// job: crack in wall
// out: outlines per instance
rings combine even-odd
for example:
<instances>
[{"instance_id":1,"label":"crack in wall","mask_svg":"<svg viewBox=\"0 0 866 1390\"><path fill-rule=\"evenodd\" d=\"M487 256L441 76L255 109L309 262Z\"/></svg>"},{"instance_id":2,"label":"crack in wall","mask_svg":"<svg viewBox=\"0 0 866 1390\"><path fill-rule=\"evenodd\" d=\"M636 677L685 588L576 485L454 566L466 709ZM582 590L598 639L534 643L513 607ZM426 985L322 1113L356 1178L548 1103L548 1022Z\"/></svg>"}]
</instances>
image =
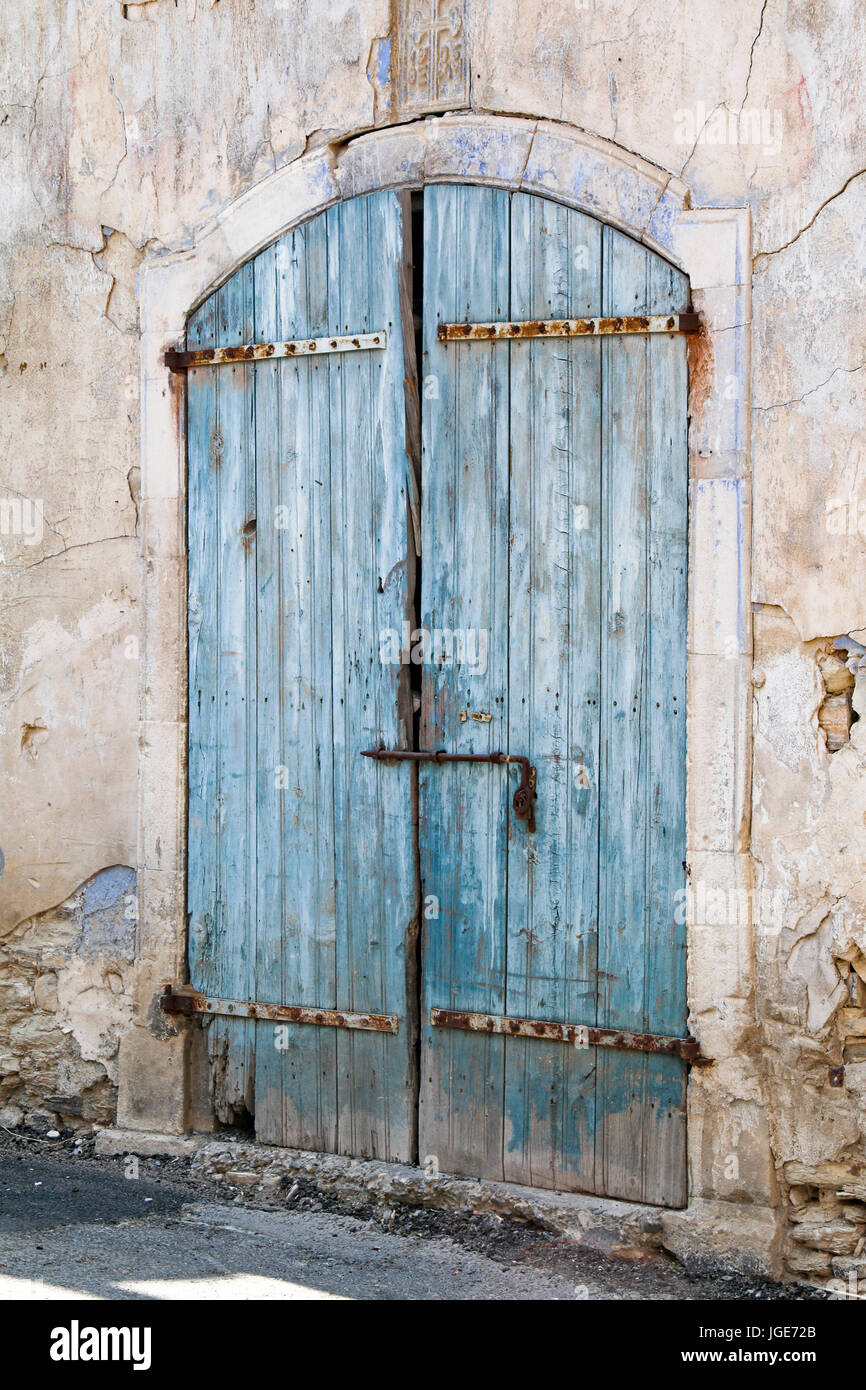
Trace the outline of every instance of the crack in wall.
<instances>
[{"instance_id":1,"label":"crack in wall","mask_svg":"<svg viewBox=\"0 0 866 1390\"><path fill-rule=\"evenodd\" d=\"M748 71L746 81L743 99L740 108L740 115L742 115L748 96L752 74L755 49L758 42L763 32L765 14L767 8L768 0L763 0L760 13L758 29L752 41L750 50Z\"/></svg>"},{"instance_id":2,"label":"crack in wall","mask_svg":"<svg viewBox=\"0 0 866 1390\"><path fill-rule=\"evenodd\" d=\"M753 258L753 268L756 273L760 273L764 270L758 263L769 259L780 254L794 244L809 230L813 227L818 218L825 208L844 195L850 185L866 172L866 168L857 171L848 177L840 189L826 198L819 206L808 222L801 228L786 242L772 250L757 253Z\"/></svg>"},{"instance_id":3,"label":"crack in wall","mask_svg":"<svg viewBox=\"0 0 866 1390\"><path fill-rule=\"evenodd\" d=\"M103 545L116 541L135 539L135 532L127 532L111 536L97 538L89 541L81 542L65 547L61 550L49 553L28 565L14 567L21 572L37 568L56 558L68 555L75 551Z\"/></svg>"},{"instance_id":4,"label":"crack in wall","mask_svg":"<svg viewBox=\"0 0 866 1390\"><path fill-rule=\"evenodd\" d=\"M820 391L832 381L833 377L840 373L853 375L861 371L866 367L866 362L853 367L837 367L821 382L810 388L799 397L795 397L785 401L775 402L764 405L753 403L752 410L760 412L767 412L779 409L784 409L796 404L800 404L810 396Z\"/></svg>"}]
</instances>

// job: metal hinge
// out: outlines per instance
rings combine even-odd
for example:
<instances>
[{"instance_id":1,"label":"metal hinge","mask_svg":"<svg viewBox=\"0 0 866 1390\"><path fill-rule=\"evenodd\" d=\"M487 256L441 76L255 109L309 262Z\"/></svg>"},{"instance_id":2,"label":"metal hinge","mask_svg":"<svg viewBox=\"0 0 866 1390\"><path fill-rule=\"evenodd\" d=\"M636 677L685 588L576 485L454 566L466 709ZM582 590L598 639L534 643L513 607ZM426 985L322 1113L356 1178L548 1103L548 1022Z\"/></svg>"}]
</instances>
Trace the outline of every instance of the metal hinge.
<instances>
[{"instance_id":1,"label":"metal hinge","mask_svg":"<svg viewBox=\"0 0 866 1390\"><path fill-rule=\"evenodd\" d=\"M430 1008L430 1023L436 1027L562 1042L581 1049L600 1047L678 1056L690 1065L709 1065L711 1060L702 1056L698 1040L691 1036L679 1037L642 1033L584 1025Z\"/></svg>"},{"instance_id":2,"label":"metal hinge","mask_svg":"<svg viewBox=\"0 0 866 1390\"><path fill-rule=\"evenodd\" d=\"M545 337L569 338L645 334L698 333L701 327L699 316L693 312L676 314L619 316L527 321L522 322L438 323L436 336L440 342L468 341L515 340Z\"/></svg>"},{"instance_id":3,"label":"metal hinge","mask_svg":"<svg viewBox=\"0 0 866 1390\"><path fill-rule=\"evenodd\" d=\"M330 337L311 338L285 342L273 342L237 345L218 348L203 348L184 350L166 350L165 365L173 371L183 371L194 368L232 363L254 362L316 354L320 355L385 349L387 342L385 330L376 332Z\"/></svg>"},{"instance_id":4,"label":"metal hinge","mask_svg":"<svg viewBox=\"0 0 866 1390\"><path fill-rule=\"evenodd\" d=\"M278 1023L298 1023L397 1034L400 1023L397 1016L328 1009L217 998L205 995L189 986L177 986L167 985L161 998L161 1008L167 1013L229 1016Z\"/></svg>"}]
</instances>

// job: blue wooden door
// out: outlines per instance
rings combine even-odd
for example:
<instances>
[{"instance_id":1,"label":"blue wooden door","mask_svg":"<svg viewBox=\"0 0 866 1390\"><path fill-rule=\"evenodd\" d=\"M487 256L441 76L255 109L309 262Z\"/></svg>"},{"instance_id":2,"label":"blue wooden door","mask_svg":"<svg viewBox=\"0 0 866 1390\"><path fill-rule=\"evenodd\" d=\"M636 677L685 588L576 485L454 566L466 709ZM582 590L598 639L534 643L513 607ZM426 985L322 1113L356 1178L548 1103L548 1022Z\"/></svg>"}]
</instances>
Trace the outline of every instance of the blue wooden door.
<instances>
[{"instance_id":1,"label":"blue wooden door","mask_svg":"<svg viewBox=\"0 0 866 1390\"><path fill-rule=\"evenodd\" d=\"M396 1160L434 1160L440 1170L679 1206L685 1199L685 1065L681 1057L443 1025L443 1012L673 1036L685 1033L685 928L677 921L685 858L685 702L687 494L685 343L674 335L440 342L439 324L681 312L688 304L686 279L629 237L544 199L489 188L428 187L413 277L424 357L415 378L409 200L389 192L347 202L288 234L243 267L190 318L188 346L215 347L380 332L378 351L303 355L190 370L188 384L189 520L189 907L191 984L212 999L335 1011L328 1024L219 1016L209 1021L214 1097L221 1120L252 1116L261 1141ZM376 762L361 755L372 748L527 757L538 780L534 827L512 811L517 764ZM388 1032L342 1026L352 1011L392 1020ZM422 434L419 534L415 437L419 402Z\"/></svg>"},{"instance_id":2,"label":"blue wooden door","mask_svg":"<svg viewBox=\"0 0 866 1390\"><path fill-rule=\"evenodd\" d=\"M371 745L405 746L412 729L406 668L379 660L378 632L403 627L409 595L401 282L403 271L403 200L389 193L345 203L286 235L241 269L191 316L188 347L306 339L385 330L385 349L198 368L189 372L189 810L188 899L191 983L211 998L391 1015L395 1033L225 1017L209 1020L216 1113L225 1122L252 1115L261 1141L396 1160L412 1158L416 1142L416 865L409 767L382 770L358 753Z\"/></svg>"},{"instance_id":3,"label":"blue wooden door","mask_svg":"<svg viewBox=\"0 0 866 1390\"><path fill-rule=\"evenodd\" d=\"M432 1009L667 1034L685 1033L685 941L676 910L684 877L687 474L685 343L674 336L441 343L438 323L671 313L688 308L686 279L634 241L594 220L543 199L482 188L436 187L424 193L423 626L463 634L464 652L475 654L485 633L486 662L449 659L426 666L420 743L428 748L526 755L537 770L536 829L513 817L503 766L446 765L421 768L419 801L424 943L420 1152L448 1171L673 1205L685 1202L685 1067L681 1058L434 1026Z\"/></svg>"}]
</instances>

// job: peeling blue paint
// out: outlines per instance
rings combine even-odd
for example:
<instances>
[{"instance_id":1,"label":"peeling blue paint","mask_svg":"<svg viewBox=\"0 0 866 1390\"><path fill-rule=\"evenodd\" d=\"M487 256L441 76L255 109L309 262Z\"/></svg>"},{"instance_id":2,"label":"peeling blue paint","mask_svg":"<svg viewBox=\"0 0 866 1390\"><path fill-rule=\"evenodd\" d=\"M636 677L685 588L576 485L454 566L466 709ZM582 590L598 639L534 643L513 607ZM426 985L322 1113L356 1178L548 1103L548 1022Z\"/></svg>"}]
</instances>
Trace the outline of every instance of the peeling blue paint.
<instances>
[{"instance_id":1,"label":"peeling blue paint","mask_svg":"<svg viewBox=\"0 0 866 1390\"><path fill-rule=\"evenodd\" d=\"M858 680L866 674L866 646L849 636L845 635L836 638L833 645L836 650L847 652L846 666Z\"/></svg>"},{"instance_id":2,"label":"peeling blue paint","mask_svg":"<svg viewBox=\"0 0 866 1390\"><path fill-rule=\"evenodd\" d=\"M132 960L134 955L136 874L131 867L116 865L100 870L84 886L73 914L80 919L81 934L76 950L87 955L109 955L122 960Z\"/></svg>"},{"instance_id":3,"label":"peeling blue paint","mask_svg":"<svg viewBox=\"0 0 866 1390\"><path fill-rule=\"evenodd\" d=\"M391 54L392 42L390 35L383 39L379 40L376 67L376 79L380 87L385 87L390 83L391 71Z\"/></svg>"},{"instance_id":4,"label":"peeling blue paint","mask_svg":"<svg viewBox=\"0 0 866 1390\"><path fill-rule=\"evenodd\" d=\"M134 890L136 875L133 869L123 866L112 866L97 873L85 884L82 911L85 917L105 910L113 906L127 894Z\"/></svg>"}]
</instances>

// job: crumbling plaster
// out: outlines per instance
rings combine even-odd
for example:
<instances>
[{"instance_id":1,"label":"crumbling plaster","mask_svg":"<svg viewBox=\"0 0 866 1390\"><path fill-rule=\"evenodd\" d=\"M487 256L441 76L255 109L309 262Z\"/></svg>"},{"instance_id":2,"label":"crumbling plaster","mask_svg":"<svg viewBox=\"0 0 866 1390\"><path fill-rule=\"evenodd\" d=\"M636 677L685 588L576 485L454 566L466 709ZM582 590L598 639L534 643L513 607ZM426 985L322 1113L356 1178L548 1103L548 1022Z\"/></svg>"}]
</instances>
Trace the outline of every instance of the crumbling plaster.
<instances>
[{"instance_id":1,"label":"crumbling plaster","mask_svg":"<svg viewBox=\"0 0 866 1390\"><path fill-rule=\"evenodd\" d=\"M111 866L93 876L63 904L21 924L0 942L0 1125L11 1127L26 1119L49 1117L71 1128L110 1124L116 1112L117 1063L120 1041L130 1026L137 901L135 870L122 866Z\"/></svg>"},{"instance_id":2,"label":"crumbling plaster","mask_svg":"<svg viewBox=\"0 0 866 1390\"><path fill-rule=\"evenodd\" d=\"M863 735L831 755L817 719L823 693L817 654L837 637L866 629L862 558L866 519L861 438L866 386L866 324L858 311L864 272L866 109L857 57L866 47L866 11L843 0L651 0L627 9L608 0L467 0L472 110L566 123L651 163L658 175L655 203L646 206L647 239L660 245L668 205L749 209L752 231L751 296L726 284L701 290L703 312L714 315L712 394L703 398L692 422L693 468L710 517L728 505L750 453L753 497L751 595L712 595L708 674L722 703L741 669L742 601L755 603L754 801L731 811L734 878L757 906L745 933L716 923L691 982L696 1024L712 1046L725 1019L723 1073L734 1103L692 1190L745 1203L770 1201L787 1164L866 1164L861 1064L848 1063L842 1087L828 1087L827 1067L842 1060L841 1010L858 1008L839 954L865 948ZM49 912L104 866L136 863L147 900L178 916L176 846L149 842L136 808L140 700L151 707L143 730L145 777L174 786L184 777L178 686L139 665L141 596L158 609L156 551L179 550L179 510L170 487L156 493L139 521L139 361L137 272L185 250L239 197L303 154L408 116L396 106L386 61L397 8L382 0L206 0L37 0L5 8L0 65L3 255L0 265L0 499L38 499L45 513L41 536L0 533L0 759L8 792L0 809L0 934ZM712 801L727 775L710 738L698 746L696 795ZM772 1172L732 1163L744 1176L725 1179L723 1153L742 1158L747 1145L771 1157ZM723 392L747 390L736 433L723 432ZM719 142L719 115L743 114L749 138ZM700 1102L702 1078L692 1087L695 1142L716 1123ZM170 973L182 963L140 934L139 951ZM709 883L720 868L710 844L691 872ZM545 127L525 148L543 184ZM183 1064L155 1049L148 1053L158 1078ZM831 508L846 508L844 529L830 529ZM743 358L744 328L752 335L751 377ZM760 140L747 118L768 116ZM137 1018L148 1019L147 997L136 1000ZM152 629L150 651L168 638ZM708 367L696 357L692 383Z\"/></svg>"}]
</instances>

